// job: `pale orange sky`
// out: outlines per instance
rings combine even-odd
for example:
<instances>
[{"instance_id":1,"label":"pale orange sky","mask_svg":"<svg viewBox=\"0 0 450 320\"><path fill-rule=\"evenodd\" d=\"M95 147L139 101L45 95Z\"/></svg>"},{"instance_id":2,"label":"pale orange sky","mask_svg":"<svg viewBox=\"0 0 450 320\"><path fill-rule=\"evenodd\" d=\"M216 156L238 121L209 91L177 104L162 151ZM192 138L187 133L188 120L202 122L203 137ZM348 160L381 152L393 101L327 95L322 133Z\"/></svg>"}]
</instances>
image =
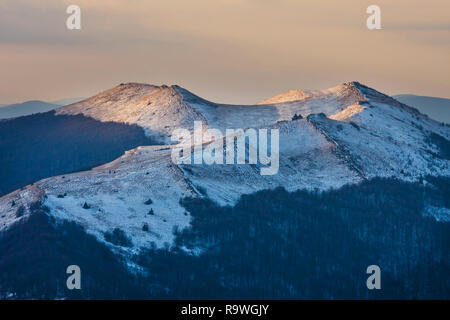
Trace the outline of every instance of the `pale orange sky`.
<instances>
[{"instance_id":1,"label":"pale orange sky","mask_svg":"<svg viewBox=\"0 0 450 320\"><path fill-rule=\"evenodd\" d=\"M343 82L357 80L388 94L409 93L450 98L450 0L339 0L126 0L39 0L0 0L0 104L4 104L36 99L49 101L64 98L87 97L123 82L142 82L154 84L178 84L209 100L231 103L253 103L289 89L317 89L330 87ZM70 4L80 5L82 12L82 31L66 30L66 7ZM382 30L369 31L366 27L366 9L371 3L381 6Z\"/></svg>"}]
</instances>

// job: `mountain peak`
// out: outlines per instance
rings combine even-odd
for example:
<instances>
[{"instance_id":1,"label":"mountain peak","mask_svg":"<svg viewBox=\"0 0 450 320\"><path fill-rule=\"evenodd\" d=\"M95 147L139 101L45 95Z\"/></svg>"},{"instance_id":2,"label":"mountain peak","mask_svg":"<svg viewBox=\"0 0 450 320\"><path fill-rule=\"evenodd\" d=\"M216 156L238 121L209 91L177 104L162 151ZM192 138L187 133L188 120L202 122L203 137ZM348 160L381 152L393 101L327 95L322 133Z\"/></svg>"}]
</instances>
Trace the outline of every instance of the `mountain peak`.
<instances>
[{"instance_id":1,"label":"mountain peak","mask_svg":"<svg viewBox=\"0 0 450 320\"><path fill-rule=\"evenodd\" d=\"M333 95L338 97L347 96L355 98L353 99L358 99L364 100L365 93L370 91L377 92L377 91L372 89L357 81L353 81L349 82L346 82L330 88L321 90L311 90L291 89L270 98L268 98L258 102L257 105L270 104L275 104L298 101L306 100L310 98L317 98L317 97Z\"/></svg>"},{"instance_id":2,"label":"mountain peak","mask_svg":"<svg viewBox=\"0 0 450 320\"><path fill-rule=\"evenodd\" d=\"M351 92L363 94L363 91L370 88L366 86L357 81L351 81L349 82L345 82L330 88L323 90L321 90L321 92L328 93L340 93Z\"/></svg>"},{"instance_id":3,"label":"mountain peak","mask_svg":"<svg viewBox=\"0 0 450 320\"><path fill-rule=\"evenodd\" d=\"M305 90L293 89L291 89L270 98L262 100L255 104L258 104L256 105L268 104L281 103L295 101L303 100L312 96Z\"/></svg>"},{"instance_id":4,"label":"mountain peak","mask_svg":"<svg viewBox=\"0 0 450 320\"><path fill-rule=\"evenodd\" d=\"M159 86L133 82L131 83L122 83L112 88L77 103L57 109L56 114L74 115L81 114L101 121L108 122L110 121L137 125L143 128L148 136L151 136L158 140L166 141L167 138L175 128L190 128L193 124L194 120L204 120L185 101L204 101L199 97L176 85L163 85Z\"/></svg>"},{"instance_id":5,"label":"mountain peak","mask_svg":"<svg viewBox=\"0 0 450 320\"><path fill-rule=\"evenodd\" d=\"M350 82L346 82L341 85L341 87L358 91L361 94L365 96L380 97L390 97L385 94L370 87L357 81L352 81Z\"/></svg>"}]
</instances>

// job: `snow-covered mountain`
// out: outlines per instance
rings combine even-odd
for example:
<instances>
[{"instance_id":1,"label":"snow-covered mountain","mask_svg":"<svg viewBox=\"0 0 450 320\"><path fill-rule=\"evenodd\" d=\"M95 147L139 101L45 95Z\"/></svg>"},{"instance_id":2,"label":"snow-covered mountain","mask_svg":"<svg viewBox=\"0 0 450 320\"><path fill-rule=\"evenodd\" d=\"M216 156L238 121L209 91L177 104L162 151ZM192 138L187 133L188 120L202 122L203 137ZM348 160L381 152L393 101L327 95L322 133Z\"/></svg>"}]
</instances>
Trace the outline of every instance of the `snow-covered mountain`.
<instances>
[{"instance_id":1,"label":"snow-covered mountain","mask_svg":"<svg viewBox=\"0 0 450 320\"><path fill-rule=\"evenodd\" d=\"M225 105L207 101L178 86L157 86L133 83L123 84L80 102L57 109L57 115L83 115L101 121L121 122L141 126L148 136L161 138L161 146L139 147L127 152L117 160L88 171L47 178L0 198L0 230L9 227L18 221L26 219L33 203L40 203L49 208L49 215L77 222L102 241L104 233L119 226L131 239L134 246L127 250L134 252L153 243L160 247L173 240L173 227L184 228L190 224L189 214L179 203L183 197L207 197L222 205L233 205L242 195L281 186L290 191L301 189L331 189L377 177L393 177L414 182L427 175L449 176L449 152L450 128L383 94L356 82L350 82L322 91L289 91L255 105ZM257 165L203 165L174 164L171 159L170 137L174 129L181 128L193 130L194 121L203 121L205 128L257 128L278 129L280 133L280 166L278 174L262 177ZM145 231L144 224L151 232Z\"/></svg>"}]
</instances>

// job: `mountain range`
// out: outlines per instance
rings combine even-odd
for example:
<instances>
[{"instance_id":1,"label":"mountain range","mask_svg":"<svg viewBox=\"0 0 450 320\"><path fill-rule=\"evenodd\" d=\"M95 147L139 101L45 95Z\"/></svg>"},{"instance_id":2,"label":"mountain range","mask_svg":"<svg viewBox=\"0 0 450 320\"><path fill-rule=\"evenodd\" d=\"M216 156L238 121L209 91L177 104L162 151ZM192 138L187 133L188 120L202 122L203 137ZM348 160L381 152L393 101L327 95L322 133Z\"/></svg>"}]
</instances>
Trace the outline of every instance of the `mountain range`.
<instances>
[{"instance_id":1,"label":"mountain range","mask_svg":"<svg viewBox=\"0 0 450 320\"><path fill-rule=\"evenodd\" d=\"M37 212L48 218L72 223L83 228L84 232L121 259L133 270L141 268L135 258L150 248L161 250L176 246L180 232L197 227L195 214L184 201L209 201L219 208L238 208L243 200L265 191L276 192L281 188L289 193L312 192L317 196L387 178L393 184L416 184L438 188L433 179L450 177L450 129L448 125L436 121L400 101L357 82L349 82L324 90L291 90L253 105L225 105L206 100L179 86L158 86L136 83L122 84L84 100L41 114L0 121L0 150L4 155L0 161L0 174L3 178L0 186L0 232L6 233L20 226L25 227ZM174 145L171 136L174 130L181 128L193 131L195 121L202 121L204 128L221 129L255 128L278 129L280 137L280 165L278 175L261 176L258 169L262 164L224 165L175 164L170 157ZM426 202L420 213L448 226L450 211L441 200ZM199 243L197 245L182 247L182 252L201 256L211 244ZM202 141L206 146L213 141ZM247 153L251 146L246 142Z\"/></svg>"}]
</instances>

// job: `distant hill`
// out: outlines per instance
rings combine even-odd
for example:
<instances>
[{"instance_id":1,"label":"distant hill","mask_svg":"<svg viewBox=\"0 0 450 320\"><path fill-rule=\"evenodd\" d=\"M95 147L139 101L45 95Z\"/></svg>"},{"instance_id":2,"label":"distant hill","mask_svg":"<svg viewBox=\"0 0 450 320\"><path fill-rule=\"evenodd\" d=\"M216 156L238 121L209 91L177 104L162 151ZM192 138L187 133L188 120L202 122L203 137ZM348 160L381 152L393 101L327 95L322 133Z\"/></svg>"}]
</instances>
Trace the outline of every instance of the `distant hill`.
<instances>
[{"instance_id":1,"label":"distant hill","mask_svg":"<svg viewBox=\"0 0 450 320\"><path fill-rule=\"evenodd\" d=\"M436 120L441 122L450 123L450 99L433 97L413 95L414 94L403 94L392 96L397 100L412 107L417 108L421 112L428 115L432 118Z\"/></svg>"},{"instance_id":2,"label":"distant hill","mask_svg":"<svg viewBox=\"0 0 450 320\"><path fill-rule=\"evenodd\" d=\"M13 104L0 107L0 119L12 118L22 116L38 113L46 112L57 108L61 106L61 105L35 100L31 100L33 101L28 101L23 103Z\"/></svg>"},{"instance_id":3,"label":"distant hill","mask_svg":"<svg viewBox=\"0 0 450 320\"><path fill-rule=\"evenodd\" d=\"M7 105L3 104L0 104L0 119L4 119L17 117L29 115L37 113L41 113L56 109L57 108L75 103L84 99L82 98L68 98L49 102L34 100L28 101L21 103Z\"/></svg>"}]
</instances>

